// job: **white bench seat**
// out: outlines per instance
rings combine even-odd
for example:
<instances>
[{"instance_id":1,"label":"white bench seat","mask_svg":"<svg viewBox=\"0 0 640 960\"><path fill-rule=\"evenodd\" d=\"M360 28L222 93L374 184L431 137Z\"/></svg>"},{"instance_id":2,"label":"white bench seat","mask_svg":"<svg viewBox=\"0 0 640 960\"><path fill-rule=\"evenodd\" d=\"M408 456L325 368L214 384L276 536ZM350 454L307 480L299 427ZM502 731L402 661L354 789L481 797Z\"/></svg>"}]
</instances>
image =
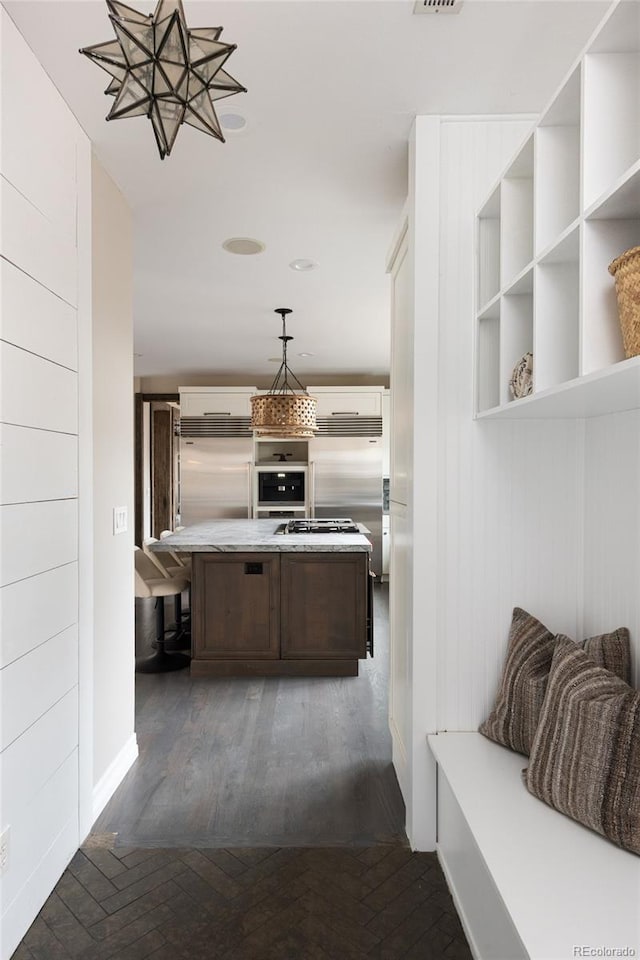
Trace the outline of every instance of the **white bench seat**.
<instances>
[{"instance_id":1,"label":"white bench seat","mask_svg":"<svg viewBox=\"0 0 640 960\"><path fill-rule=\"evenodd\" d=\"M438 853L476 960L571 960L575 957L640 957L640 857L621 849L533 797L522 782L521 773L528 759L493 743L477 733L444 733L427 737L438 766Z\"/></svg>"}]
</instances>

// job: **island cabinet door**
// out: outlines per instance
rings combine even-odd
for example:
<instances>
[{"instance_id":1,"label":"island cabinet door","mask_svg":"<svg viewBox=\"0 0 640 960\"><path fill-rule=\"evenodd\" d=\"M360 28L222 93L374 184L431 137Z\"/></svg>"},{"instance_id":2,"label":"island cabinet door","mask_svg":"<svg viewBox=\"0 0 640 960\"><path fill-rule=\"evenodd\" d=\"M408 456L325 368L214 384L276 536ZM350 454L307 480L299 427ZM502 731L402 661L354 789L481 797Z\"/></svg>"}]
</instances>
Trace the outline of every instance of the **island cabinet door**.
<instances>
[{"instance_id":1,"label":"island cabinet door","mask_svg":"<svg viewBox=\"0 0 640 960\"><path fill-rule=\"evenodd\" d=\"M274 659L280 656L279 591L279 555L266 553L194 553L192 580L192 628L193 654L195 659Z\"/></svg>"},{"instance_id":2,"label":"island cabinet door","mask_svg":"<svg viewBox=\"0 0 640 960\"><path fill-rule=\"evenodd\" d=\"M290 553L281 556L281 656L287 659L353 659L366 657L366 641L368 558L366 553Z\"/></svg>"}]
</instances>

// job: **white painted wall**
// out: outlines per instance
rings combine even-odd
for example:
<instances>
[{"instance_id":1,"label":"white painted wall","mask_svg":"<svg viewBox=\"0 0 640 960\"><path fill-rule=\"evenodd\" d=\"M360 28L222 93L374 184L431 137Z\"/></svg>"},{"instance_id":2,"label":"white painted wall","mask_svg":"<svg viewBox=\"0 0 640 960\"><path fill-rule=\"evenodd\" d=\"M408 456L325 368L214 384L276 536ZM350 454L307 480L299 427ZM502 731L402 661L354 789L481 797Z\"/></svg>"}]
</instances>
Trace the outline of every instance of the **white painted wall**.
<instances>
[{"instance_id":1,"label":"white painted wall","mask_svg":"<svg viewBox=\"0 0 640 960\"><path fill-rule=\"evenodd\" d=\"M389 571L390 581L389 608L390 628L389 724L392 737L392 759L408 811L407 820L411 820L412 772L411 733L412 673L410 617L413 606L412 561L412 527L409 502L410 484L409 474L412 468L413 386L413 258L409 254L410 247L407 224L403 222L398 242L394 250L391 273L392 311L390 418L390 548Z\"/></svg>"},{"instance_id":2,"label":"white painted wall","mask_svg":"<svg viewBox=\"0 0 640 960\"><path fill-rule=\"evenodd\" d=\"M86 264L87 250L78 246L80 209L86 209L90 146L84 134L4 10L0 10L0 36L2 56L2 138L0 162L2 215L1 252L2 307L0 323L1 406L0 565L0 829L10 829L8 866L0 881L1 916L0 957L8 959L77 847L79 834L79 664L82 649L90 640L83 626L79 633L78 548L79 439L78 372L84 358L78 348L80 331L91 323L81 295L79 263Z\"/></svg>"},{"instance_id":3,"label":"white painted wall","mask_svg":"<svg viewBox=\"0 0 640 960\"><path fill-rule=\"evenodd\" d=\"M131 389L133 374L132 259L132 230L130 210L116 186L93 156L92 163L92 185L93 453L94 625L93 817L97 817L137 754L134 726L134 651L133 526L133 408ZM126 506L128 513L128 531L113 535L113 507Z\"/></svg>"},{"instance_id":4,"label":"white painted wall","mask_svg":"<svg viewBox=\"0 0 640 960\"><path fill-rule=\"evenodd\" d=\"M640 689L640 465L640 411L636 410L592 419L585 422L584 569L583 629L586 636L610 630L618 626L627 626L631 631L634 671L634 685Z\"/></svg>"}]
</instances>

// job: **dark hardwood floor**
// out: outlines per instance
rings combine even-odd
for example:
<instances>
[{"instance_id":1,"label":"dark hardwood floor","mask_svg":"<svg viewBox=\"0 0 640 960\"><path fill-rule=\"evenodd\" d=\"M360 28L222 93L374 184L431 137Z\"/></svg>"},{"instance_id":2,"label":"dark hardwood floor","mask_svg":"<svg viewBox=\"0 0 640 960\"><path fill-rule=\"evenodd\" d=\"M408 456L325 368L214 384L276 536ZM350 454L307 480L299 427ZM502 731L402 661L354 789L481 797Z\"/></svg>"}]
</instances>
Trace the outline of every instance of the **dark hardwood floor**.
<instances>
[{"instance_id":1,"label":"dark hardwood floor","mask_svg":"<svg viewBox=\"0 0 640 960\"><path fill-rule=\"evenodd\" d=\"M191 679L187 670L168 674L137 676L137 729L140 757L93 828L95 834L113 836L114 843L129 846L189 847L363 845L404 842L404 807L391 762L391 746L387 721L388 633L387 587L378 585L375 598L376 657L362 662L359 678ZM148 651L153 634L153 601L138 600L137 605L137 638L139 655ZM167 603L167 623L172 606Z\"/></svg>"},{"instance_id":2,"label":"dark hardwood floor","mask_svg":"<svg viewBox=\"0 0 640 960\"><path fill-rule=\"evenodd\" d=\"M418 854L390 845L362 848L239 848L206 850L105 848L88 845L78 852L14 955L13 960L271 960L473 960L434 854Z\"/></svg>"},{"instance_id":3,"label":"dark hardwood floor","mask_svg":"<svg viewBox=\"0 0 640 960\"><path fill-rule=\"evenodd\" d=\"M362 665L360 678L324 679L190 679L188 672L138 676L137 721L140 757L74 858L14 954L12 960L336 960L473 960L435 853L411 853L405 838L403 805L391 763L386 701L388 659L387 590L376 588L376 656ZM153 604L138 602L138 653L148 652L153 634Z\"/></svg>"}]
</instances>

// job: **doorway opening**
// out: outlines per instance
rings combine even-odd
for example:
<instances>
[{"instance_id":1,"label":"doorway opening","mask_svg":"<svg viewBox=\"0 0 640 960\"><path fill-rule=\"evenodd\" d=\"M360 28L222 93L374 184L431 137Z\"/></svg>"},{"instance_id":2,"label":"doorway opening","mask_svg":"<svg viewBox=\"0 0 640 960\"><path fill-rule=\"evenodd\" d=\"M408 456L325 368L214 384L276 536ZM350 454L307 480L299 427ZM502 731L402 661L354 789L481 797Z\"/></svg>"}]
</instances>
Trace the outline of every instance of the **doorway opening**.
<instances>
[{"instance_id":1,"label":"doorway opening","mask_svg":"<svg viewBox=\"0 0 640 960\"><path fill-rule=\"evenodd\" d=\"M94 831L126 846L361 845L371 843L406 843L404 805L392 763L387 704L389 665L388 585L378 583L374 590L375 657L361 661L359 677L191 678L188 669L160 675L136 675L136 727L140 757L94 827ZM136 399L136 543L173 528L179 502L176 422L180 414L177 394L137 394ZM151 655L155 638L155 599L136 599L136 657ZM174 620L173 601L167 597L166 622Z\"/></svg>"},{"instance_id":2,"label":"doorway opening","mask_svg":"<svg viewBox=\"0 0 640 960\"><path fill-rule=\"evenodd\" d=\"M135 466L135 543L141 547L145 539L152 537L159 538L162 531L174 529L179 499L179 473L177 431L176 427L179 417L179 398L177 394L147 394L137 393L135 397Z\"/></svg>"}]
</instances>

